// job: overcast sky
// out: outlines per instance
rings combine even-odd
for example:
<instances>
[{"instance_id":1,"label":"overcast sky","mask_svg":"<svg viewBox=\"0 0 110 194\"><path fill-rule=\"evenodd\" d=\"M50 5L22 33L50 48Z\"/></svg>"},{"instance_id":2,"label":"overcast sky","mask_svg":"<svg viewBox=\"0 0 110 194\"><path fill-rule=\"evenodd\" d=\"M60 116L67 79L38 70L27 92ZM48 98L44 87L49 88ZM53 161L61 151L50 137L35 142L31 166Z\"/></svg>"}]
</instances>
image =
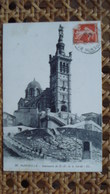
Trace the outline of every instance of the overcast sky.
<instances>
[{"instance_id":1,"label":"overcast sky","mask_svg":"<svg viewBox=\"0 0 110 194\"><path fill-rule=\"evenodd\" d=\"M49 54L55 55L56 49L56 44L58 41L58 30L60 22L56 22L54 23L34 23L4 24L3 29L3 110L7 112L12 114L17 108L17 104L20 98L25 96L25 90L29 82L31 82L34 78L41 84L42 90L49 86L49 79L50 69L48 61L49 61ZM101 97L102 93L101 88L101 50L93 54L86 54L81 52L77 50L73 44L73 28L79 23L69 22L63 22L62 24L64 28L64 34L65 52L67 56L70 51L72 51L71 73L72 81L71 85L72 87L72 112L79 115L88 112L92 112L101 113L102 109L102 101Z\"/></svg>"}]
</instances>

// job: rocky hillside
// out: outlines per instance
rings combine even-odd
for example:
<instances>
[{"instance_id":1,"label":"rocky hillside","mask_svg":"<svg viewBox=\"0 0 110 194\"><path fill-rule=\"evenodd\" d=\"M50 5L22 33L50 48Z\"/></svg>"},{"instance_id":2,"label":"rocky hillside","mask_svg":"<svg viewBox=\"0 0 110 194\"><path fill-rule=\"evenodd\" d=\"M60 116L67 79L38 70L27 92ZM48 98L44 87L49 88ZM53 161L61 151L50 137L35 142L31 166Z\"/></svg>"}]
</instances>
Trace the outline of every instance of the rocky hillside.
<instances>
[{"instance_id":1,"label":"rocky hillside","mask_svg":"<svg viewBox=\"0 0 110 194\"><path fill-rule=\"evenodd\" d=\"M28 130L24 131L15 135L14 138L15 139L20 142L24 145L26 145L31 148L33 157L37 156L35 157L51 158L49 159L54 158L55 160L66 161L77 160L81 160L82 156L82 143L80 140L76 140L76 138L72 137L67 137L63 134L58 135L49 133L48 132L46 129L35 129L30 131Z\"/></svg>"}]
</instances>

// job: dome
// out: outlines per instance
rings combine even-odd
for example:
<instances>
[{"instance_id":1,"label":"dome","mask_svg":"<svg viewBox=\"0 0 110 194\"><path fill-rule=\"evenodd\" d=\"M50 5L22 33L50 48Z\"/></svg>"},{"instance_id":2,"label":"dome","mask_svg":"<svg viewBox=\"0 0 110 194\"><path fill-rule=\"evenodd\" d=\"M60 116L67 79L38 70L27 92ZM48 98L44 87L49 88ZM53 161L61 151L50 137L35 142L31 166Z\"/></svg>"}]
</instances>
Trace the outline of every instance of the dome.
<instances>
[{"instance_id":1,"label":"dome","mask_svg":"<svg viewBox=\"0 0 110 194\"><path fill-rule=\"evenodd\" d=\"M39 82L36 81L34 77L34 80L28 84L27 89L32 88L37 88L41 90L42 90L40 85Z\"/></svg>"},{"instance_id":2,"label":"dome","mask_svg":"<svg viewBox=\"0 0 110 194\"><path fill-rule=\"evenodd\" d=\"M25 91L25 97L26 99L30 99L37 96L41 94L42 90L42 89L39 83L34 79L33 81L29 83Z\"/></svg>"}]
</instances>

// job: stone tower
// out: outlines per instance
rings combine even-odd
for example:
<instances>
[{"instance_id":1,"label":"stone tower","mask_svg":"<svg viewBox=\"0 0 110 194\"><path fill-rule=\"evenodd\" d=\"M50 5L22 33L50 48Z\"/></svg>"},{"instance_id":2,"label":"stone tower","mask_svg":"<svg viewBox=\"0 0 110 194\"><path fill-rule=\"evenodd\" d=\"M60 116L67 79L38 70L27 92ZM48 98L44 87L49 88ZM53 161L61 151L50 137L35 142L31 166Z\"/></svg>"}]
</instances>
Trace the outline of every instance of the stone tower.
<instances>
[{"instance_id":1,"label":"stone tower","mask_svg":"<svg viewBox=\"0 0 110 194\"><path fill-rule=\"evenodd\" d=\"M71 112L71 71L70 67L72 59L72 54L70 51L68 56L65 53L65 44L63 43L63 39L64 35L63 32L63 28L60 24L59 29L59 35L58 42L56 45L56 52L54 56L50 55L49 57L50 69L50 87L52 94L52 98L51 111L54 112L64 111L65 112Z\"/></svg>"}]
</instances>

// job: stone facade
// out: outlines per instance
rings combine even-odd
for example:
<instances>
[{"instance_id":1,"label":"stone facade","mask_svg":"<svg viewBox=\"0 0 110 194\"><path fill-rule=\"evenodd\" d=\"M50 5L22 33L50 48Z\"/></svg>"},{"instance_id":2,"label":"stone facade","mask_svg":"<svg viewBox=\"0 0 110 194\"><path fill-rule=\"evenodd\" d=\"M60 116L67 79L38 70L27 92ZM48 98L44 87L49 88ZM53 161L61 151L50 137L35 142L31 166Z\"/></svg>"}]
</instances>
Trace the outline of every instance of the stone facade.
<instances>
[{"instance_id":1,"label":"stone facade","mask_svg":"<svg viewBox=\"0 0 110 194\"><path fill-rule=\"evenodd\" d=\"M52 112L56 112L60 111L71 112L71 66L72 56L71 51L68 56L66 55L65 54L65 45L63 42L63 28L60 24L59 31L59 37L58 42L56 46L56 53L54 56L50 55L49 64L50 62L50 86L52 93L52 103L51 108Z\"/></svg>"},{"instance_id":2,"label":"stone facade","mask_svg":"<svg viewBox=\"0 0 110 194\"><path fill-rule=\"evenodd\" d=\"M14 116L16 117L16 125L20 124L28 126L37 127L41 127L39 126L51 128L54 127L62 126L60 120L61 119L62 119L64 124L66 124L73 121L74 120L74 116L71 112L71 67L72 55L70 51L69 55L65 55L65 45L63 42L63 28L60 24L59 29L59 35L58 42L56 45L56 52L54 56L50 55L49 59L50 67L50 88L47 88L43 91L40 84L34 79L33 81L29 83L25 91L25 98L21 98L18 103L18 108L19 109L14 112ZM47 116L45 116L46 113L49 108L51 112L55 114L50 116L49 115L49 119L47 123ZM42 114L44 114L44 116L42 119Z\"/></svg>"},{"instance_id":3,"label":"stone facade","mask_svg":"<svg viewBox=\"0 0 110 194\"><path fill-rule=\"evenodd\" d=\"M20 109L14 112L14 114L16 118L16 123L15 121L16 125L23 125L31 127L35 127L38 126L38 110L37 109L29 108L24 108Z\"/></svg>"}]
</instances>

